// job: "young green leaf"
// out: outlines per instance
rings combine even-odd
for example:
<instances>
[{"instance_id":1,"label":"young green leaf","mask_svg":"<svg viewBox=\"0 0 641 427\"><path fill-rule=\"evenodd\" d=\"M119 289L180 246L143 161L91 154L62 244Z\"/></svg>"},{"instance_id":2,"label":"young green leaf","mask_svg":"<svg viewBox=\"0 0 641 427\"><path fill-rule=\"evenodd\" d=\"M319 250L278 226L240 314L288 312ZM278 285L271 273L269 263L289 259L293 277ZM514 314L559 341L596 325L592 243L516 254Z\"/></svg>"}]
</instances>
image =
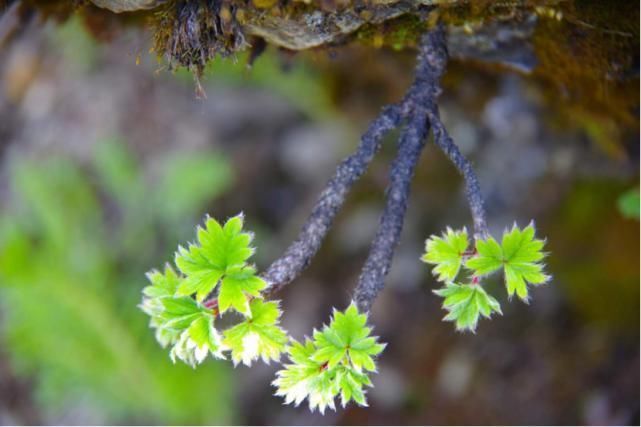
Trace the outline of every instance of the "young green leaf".
<instances>
[{"instance_id":1,"label":"young green leaf","mask_svg":"<svg viewBox=\"0 0 641 427\"><path fill-rule=\"evenodd\" d=\"M167 329L182 330L188 327L195 320L208 310L190 297L176 297L174 298L162 298L160 301L163 307L163 310L158 317L161 322L161 327Z\"/></svg>"},{"instance_id":2,"label":"young green leaf","mask_svg":"<svg viewBox=\"0 0 641 427\"><path fill-rule=\"evenodd\" d=\"M276 395L285 397L285 403L293 402L297 405L306 397L313 411L316 407L322 412L328 407L335 409L334 398L340 393L342 406L353 400L361 406L367 406L364 388L371 385L367 371L376 372L376 367L373 357L381 353L386 345L377 343L377 337L370 337L371 329L366 326L367 316L359 313L354 303L343 313L335 310L332 321L320 331L315 331L313 341L307 340L305 345L294 343L289 350L289 357L293 363L285 365L285 368L277 373L277 378L273 384L278 388Z\"/></svg>"},{"instance_id":3,"label":"young green leaf","mask_svg":"<svg viewBox=\"0 0 641 427\"><path fill-rule=\"evenodd\" d=\"M181 332L206 309L190 298L186 297L175 298L174 294L181 280L170 266L166 266L164 273L154 270L146 274L151 284L143 289L143 300L139 307L151 317L150 326L156 329L156 337L161 346L165 347L176 342Z\"/></svg>"},{"instance_id":4,"label":"young green leaf","mask_svg":"<svg viewBox=\"0 0 641 427\"><path fill-rule=\"evenodd\" d=\"M286 405L293 403L296 407L307 397L311 411L317 407L322 414L327 407L335 410L334 398L338 392L338 388L335 383L335 375L322 364L312 360L311 355L317 350L311 340L307 339L303 345L294 341L287 351L291 363L285 364L283 369L276 373L277 378L272 383L277 389L275 395L283 397Z\"/></svg>"},{"instance_id":5,"label":"young green leaf","mask_svg":"<svg viewBox=\"0 0 641 427\"><path fill-rule=\"evenodd\" d=\"M545 256L542 250L544 245L544 241L539 239L535 239L535 230L532 224L521 231L515 224L511 231L504 233L502 242L502 246L505 262L504 268L506 288L509 296L513 296L515 292L522 300L527 301L528 297L527 284L539 285L547 282L550 277L543 272L543 264L540 262Z\"/></svg>"},{"instance_id":6,"label":"young green leaf","mask_svg":"<svg viewBox=\"0 0 641 427\"><path fill-rule=\"evenodd\" d=\"M421 260L429 264L434 264L435 266L432 271L439 281L446 282L455 280L458 274L463 261L463 257L469 245L467 230L464 228L459 231L455 231L448 227L442 237L432 236L426 241L425 250L426 251Z\"/></svg>"},{"instance_id":7,"label":"young green leaf","mask_svg":"<svg viewBox=\"0 0 641 427\"><path fill-rule=\"evenodd\" d=\"M242 232L243 219L242 214L231 218L222 227L214 218L207 218L205 228L199 227L197 232L198 244L190 244L188 248L180 247L175 257L175 264L186 277L177 289L177 295L190 295L196 293L197 300L201 301L206 298L219 282L224 275L239 267L243 267L248 259L253 254L254 250L250 245L253 236L249 233Z\"/></svg>"},{"instance_id":8,"label":"young green leaf","mask_svg":"<svg viewBox=\"0 0 641 427\"><path fill-rule=\"evenodd\" d=\"M252 296L256 297L260 295L260 291L266 287L265 281L256 275L256 270L252 267L231 267L223 278L218 299L220 312L223 313L232 307L246 316L251 316L250 306L248 296Z\"/></svg>"},{"instance_id":9,"label":"young green leaf","mask_svg":"<svg viewBox=\"0 0 641 427\"><path fill-rule=\"evenodd\" d=\"M543 248L545 241L534 238L535 232L534 227L532 223L522 230L514 225L512 230L504 232L501 246L492 237L485 241L481 240L477 241L476 249L478 254L467 261L466 266L474 271L475 275L481 276L503 268L507 292L510 297L515 294L524 301L528 301L528 293L527 284L538 285L547 282L550 277L543 272L543 265L540 261L544 258Z\"/></svg>"},{"instance_id":10,"label":"young green leaf","mask_svg":"<svg viewBox=\"0 0 641 427\"><path fill-rule=\"evenodd\" d=\"M489 237L487 240L476 240L476 250L477 254L469 259L465 264L466 267L474 271L476 276L484 276L500 269L503 267L503 252L501 247L497 241L493 237Z\"/></svg>"},{"instance_id":11,"label":"young green leaf","mask_svg":"<svg viewBox=\"0 0 641 427\"><path fill-rule=\"evenodd\" d=\"M271 360L278 360L285 349L288 339L286 332L278 326L281 312L276 301L267 302L260 299L253 299L249 305L250 309L250 315L244 322L224 331L224 345L231 350L232 361L236 366L240 361L247 366L251 366L251 362L260 358L267 364Z\"/></svg>"},{"instance_id":12,"label":"young green leaf","mask_svg":"<svg viewBox=\"0 0 641 427\"><path fill-rule=\"evenodd\" d=\"M143 289L143 293L146 297L153 298L170 297L174 295L180 283L180 279L179 277L169 264L166 264L164 274L157 270L152 270L147 273L147 277L151 284Z\"/></svg>"},{"instance_id":13,"label":"young green leaf","mask_svg":"<svg viewBox=\"0 0 641 427\"><path fill-rule=\"evenodd\" d=\"M492 313L495 312L502 314L498 301L491 296L479 285L461 285L450 283L444 288L434 291L435 294L445 298L442 307L448 311L448 313L443 320L455 322L457 330L468 330L474 332L480 316L490 318Z\"/></svg>"},{"instance_id":14,"label":"young green leaf","mask_svg":"<svg viewBox=\"0 0 641 427\"><path fill-rule=\"evenodd\" d=\"M214 357L224 359L224 356L221 351L222 347L221 336L214 327L213 322L213 316L203 313L198 317L180 335L176 343L170 352L171 359L175 363L177 358L194 367L198 364L203 362L207 355L211 353Z\"/></svg>"},{"instance_id":15,"label":"young green leaf","mask_svg":"<svg viewBox=\"0 0 641 427\"><path fill-rule=\"evenodd\" d=\"M336 380L335 380L339 387L341 398L341 404L344 408L350 400L354 400L358 404L362 406L368 406L363 388L366 386L372 386L368 376L347 366L342 365L337 367Z\"/></svg>"},{"instance_id":16,"label":"young green leaf","mask_svg":"<svg viewBox=\"0 0 641 427\"><path fill-rule=\"evenodd\" d=\"M349 362L359 372L366 371L375 371L375 364L372 356L376 356L382 352L385 345L376 343L378 337L370 337L371 328L366 326L367 316L358 312L356 306L352 303L344 313L334 310L333 318L329 326L324 327L322 331L314 331L314 343L317 348L316 352L311 356L314 361L325 364L330 370L343 361Z\"/></svg>"}]
</instances>

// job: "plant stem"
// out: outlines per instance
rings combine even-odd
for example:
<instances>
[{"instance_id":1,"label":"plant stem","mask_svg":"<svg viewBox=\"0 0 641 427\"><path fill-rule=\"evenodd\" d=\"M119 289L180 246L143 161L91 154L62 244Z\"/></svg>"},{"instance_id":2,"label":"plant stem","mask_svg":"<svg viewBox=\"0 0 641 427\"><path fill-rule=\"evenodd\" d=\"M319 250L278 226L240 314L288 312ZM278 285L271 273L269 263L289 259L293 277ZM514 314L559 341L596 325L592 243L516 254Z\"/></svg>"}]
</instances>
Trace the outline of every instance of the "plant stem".
<instances>
[{"instance_id":1,"label":"plant stem","mask_svg":"<svg viewBox=\"0 0 641 427\"><path fill-rule=\"evenodd\" d=\"M309 263L318 250L346 196L353 184L365 171L381 145L384 134L406 122L405 127L399 139L397 156L393 162L390 171L390 183L386 192L386 204L375 236L355 290L354 299L361 313L369 311L374 300L384 286L384 280L390 268L395 249L399 242L408 201L411 181L431 126L435 141L464 177L467 197L474 223L475 238L482 238L488 235L483 201L478 181L470 163L461 153L448 134L441 120L436 100L441 91L440 79L446 67L448 57L443 26L439 25L422 37L417 62L415 80L400 104L386 107L370 125L357 150L339 165L333 178L329 181L298 236L281 257L272 263L263 276L270 286L267 292L273 292L295 279Z\"/></svg>"},{"instance_id":2,"label":"plant stem","mask_svg":"<svg viewBox=\"0 0 641 427\"><path fill-rule=\"evenodd\" d=\"M362 138L357 150L341 162L332 178L325 187L297 238L286 250L282 256L271 264L263 276L270 286L269 292L276 291L296 278L307 266L320 247L348 193L355 181L363 175L374 156L380 149L384 135L399 125L401 120L399 106L392 105L384 108L379 116L372 122Z\"/></svg>"},{"instance_id":3,"label":"plant stem","mask_svg":"<svg viewBox=\"0 0 641 427\"><path fill-rule=\"evenodd\" d=\"M466 188L466 195L470 209L474 224L474 235L475 239L480 239L487 238L489 234L487 226L486 216L483 199L478 179L469 161L461 152L448 133L440 118L438 106L435 104L433 108L428 112L428 116L431 123L435 142L439 148L443 151L458 170L464 179Z\"/></svg>"},{"instance_id":4,"label":"plant stem","mask_svg":"<svg viewBox=\"0 0 641 427\"><path fill-rule=\"evenodd\" d=\"M416 114L413 120L409 123L401 136L399 144L398 154L391 166L390 183L386 193L386 204L367 259L365 263L353 298L361 312L367 312L376 297L384 285L384 279L390 268L395 248L398 244L404 221L409 195L411 181L420 155L425 145L428 128L424 115Z\"/></svg>"},{"instance_id":5,"label":"plant stem","mask_svg":"<svg viewBox=\"0 0 641 427\"><path fill-rule=\"evenodd\" d=\"M390 184L386 193L386 204L375 236L358 282L353 298L361 312L368 312L374 300L384 286L384 280L389 270L395 250L400 238L409 196L410 184L421 152L425 145L429 126L429 112L436 107L435 99L440 91L439 81L448 61L443 28L439 26L422 37L417 64L416 77L403 102L403 111L410 119L399 141L398 153L390 169Z\"/></svg>"}]
</instances>

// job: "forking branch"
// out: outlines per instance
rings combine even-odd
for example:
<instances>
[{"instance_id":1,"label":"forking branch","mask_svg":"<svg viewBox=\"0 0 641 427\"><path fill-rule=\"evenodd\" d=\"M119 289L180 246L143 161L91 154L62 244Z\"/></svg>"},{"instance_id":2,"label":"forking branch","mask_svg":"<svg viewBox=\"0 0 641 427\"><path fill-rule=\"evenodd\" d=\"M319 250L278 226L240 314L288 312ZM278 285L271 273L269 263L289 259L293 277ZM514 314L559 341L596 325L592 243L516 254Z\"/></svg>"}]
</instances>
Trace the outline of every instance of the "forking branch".
<instances>
[{"instance_id":1,"label":"forking branch","mask_svg":"<svg viewBox=\"0 0 641 427\"><path fill-rule=\"evenodd\" d=\"M431 128L435 141L463 176L466 187L466 194L474 223L475 237L480 238L487 236L484 204L477 178L470 163L462 154L449 135L441 120L436 100L441 91L440 80L448 61L444 27L440 25L422 37L418 54L415 80L400 103L383 108L379 116L370 124L355 152L343 160L321 194L311 213L294 242L285 250L284 254L270 265L263 276L270 286L268 292L275 292L295 279L309 264L319 249L346 197L353 184L363 175L369 164L381 147L383 137L391 130L404 126L398 142L398 154L391 167L390 174L390 184L386 192L386 204L377 231L353 297L362 312L369 311L374 300L384 285L401 232L408 202L410 185L419 158Z\"/></svg>"}]
</instances>

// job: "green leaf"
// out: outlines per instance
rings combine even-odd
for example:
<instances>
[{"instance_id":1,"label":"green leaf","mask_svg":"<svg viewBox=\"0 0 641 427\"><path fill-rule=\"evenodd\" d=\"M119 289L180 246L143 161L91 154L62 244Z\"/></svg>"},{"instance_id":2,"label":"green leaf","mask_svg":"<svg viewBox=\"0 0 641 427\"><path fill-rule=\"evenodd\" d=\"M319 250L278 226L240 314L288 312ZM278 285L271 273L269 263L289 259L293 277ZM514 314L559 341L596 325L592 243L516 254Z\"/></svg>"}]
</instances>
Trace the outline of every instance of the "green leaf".
<instances>
[{"instance_id":1,"label":"green leaf","mask_svg":"<svg viewBox=\"0 0 641 427\"><path fill-rule=\"evenodd\" d=\"M143 300L139 307L151 317L150 326L156 329L156 339L163 347L178 343L184 331L201 323L203 316L210 317L209 310L190 297L178 297L174 296L181 283L181 279L171 267L167 265L163 274L155 269L146 274L152 284L143 289ZM203 349L199 352L193 360L200 361ZM187 345L186 337L182 339L181 345ZM185 360L189 359L183 351Z\"/></svg>"},{"instance_id":2,"label":"green leaf","mask_svg":"<svg viewBox=\"0 0 641 427\"><path fill-rule=\"evenodd\" d=\"M362 406L367 406L365 395L363 389L364 384L363 377L358 375L358 373L347 368L343 368L337 372L337 376L336 380L339 385L341 398L341 404L344 408L350 400L354 400L358 404Z\"/></svg>"},{"instance_id":3,"label":"green leaf","mask_svg":"<svg viewBox=\"0 0 641 427\"><path fill-rule=\"evenodd\" d=\"M204 225L197 230L198 241L187 248L180 247L175 257L176 265L184 277L178 274L167 265L164 274L154 270L147 274L152 284L145 288L140 308L151 317L150 326L156 329L156 338L162 346L172 345L170 355L173 361L180 359L192 366L202 362L210 352L214 357L223 358L222 351L231 350L233 362L237 364L241 361L247 365L260 357L266 362L279 359L290 337L279 326L280 311L277 302L266 302L260 299L260 293L266 286L265 281L256 274L256 269L246 262L254 251L250 246L252 235L243 231L243 218L241 214L231 218L222 225L212 218L207 218ZM224 332L224 339L214 327L214 315L221 315L233 308L244 316L245 320ZM206 304L200 303L217 288L217 298Z\"/></svg>"},{"instance_id":4,"label":"green leaf","mask_svg":"<svg viewBox=\"0 0 641 427\"><path fill-rule=\"evenodd\" d=\"M219 282L223 275L223 272L214 268L203 268L198 271L195 270L184 279L176 291L176 295L181 295L185 296L195 294L198 301L203 301L211 292ZM176 265L185 265L183 264L178 264L178 260ZM184 248L180 248L179 251L183 249Z\"/></svg>"},{"instance_id":5,"label":"green leaf","mask_svg":"<svg viewBox=\"0 0 641 427\"><path fill-rule=\"evenodd\" d=\"M248 296L252 296L256 297L260 295L260 291L266 287L265 281L256 275L256 270L251 267L245 267L241 268L230 269L229 273L223 278L219 295L219 309L222 314L231 307L246 316L251 316L250 306Z\"/></svg>"},{"instance_id":6,"label":"green leaf","mask_svg":"<svg viewBox=\"0 0 641 427\"><path fill-rule=\"evenodd\" d=\"M498 243L493 237L489 237L486 241L480 239L476 241L476 250L477 254L469 259L466 263L466 267L474 270L476 276L481 276L489 274L502 268L503 266L503 254L501 246Z\"/></svg>"},{"instance_id":7,"label":"green leaf","mask_svg":"<svg viewBox=\"0 0 641 427\"><path fill-rule=\"evenodd\" d=\"M426 241L425 250L426 251L421 260L429 264L434 264L435 266L432 271L439 281L446 282L454 280L458 274L463 261L463 257L469 245L468 238L468 234L465 228L459 231L453 231L449 226L442 237L432 236Z\"/></svg>"},{"instance_id":8,"label":"green leaf","mask_svg":"<svg viewBox=\"0 0 641 427\"><path fill-rule=\"evenodd\" d=\"M213 218L206 219L206 229L200 228L198 231L198 238L203 250L204 255L212 265L221 270L225 271L230 268L235 266L242 265L253 255L254 250L250 245L253 238L251 233L242 232L244 220L243 215L241 214L231 218L222 226Z\"/></svg>"},{"instance_id":9,"label":"green leaf","mask_svg":"<svg viewBox=\"0 0 641 427\"><path fill-rule=\"evenodd\" d=\"M294 341L287 351L291 363L285 364L283 369L276 373L277 378L272 383L277 389L274 395L283 397L286 405L293 403L296 407L307 397L311 411L317 407L322 414L328 406L335 410L334 398L338 392L338 388L335 383L335 372L329 371L322 364L312 360L311 355L317 350L311 340L307 339L304 345Z\"/></svg>"},{"instance_id":10,"label":"green leaf","mask_svg":"<svg viewBox=\"0 0 641 427\"><path fill-rule=\"evenodd\" d=\"M202 345L198 345L192 337L192 332L191 328L182 332L170 352L170 358L174 364L178 358L184 362L194 368L199 364L203 362L206 357L209 353L213 354L216 358L225 358L220 351L220 338L216 330L211 327L211 331L207 339ZM193 323L199 325L194 329L199 329L203 328L201 320L205 318L200 318ZM199 335L203 333L202 331L195 331L194 333Z\"/></svg>"},{"instance_id":11,"label":"green leaf","mask_svg":"<svg viewBox=\"0 0 641 427\"><path fill-rule=\"evenodd\" d=\"M175 264L186 277L177 290L177 295L190 295L195 293L198 301L204 300L213 290L225 275L237 272L239 267L244 267L247 260L253 254L254 250L250 245L253 236L249 233L242 232L243 222L243 216L241 214L231 218L222 227L214 218L206 218L205 228L199 227L197 231L198 244L190 244L188 248L180 247L175 257ZM236 300L232 294L232 300Z\"/></svg>"},{"instance_id":12,"label":"green leaf","mask_svg":"<svg viewBox=\"0 0 641 427\"><path fill-rule=\"evenodd\" d=\"M289 338L285 331L279 327L279 320L281 313L277 301L266 302L260 299L253 299L249 305L250 309L249 317L243 322L229 329L224 332L224 345L231 350L232 362L236 365L241 362L250 367L252 362L260 358L267 364L272 360L277 361L284 350Z\"/></svg>"},{"instance_id":13,"label":"green leaf","mask_svg":"<svg viewBox=\"0 0 641 427\"><path fill-rule=\"evenodd\" d=\"M293 402L297 405L307 397L311 410L318 408L322 413L328 407L335 409L334 398L340 394L343 407L351 400L363 406L367 404L363 388L372 385L367 372L376 372L374 357L381 353L386 345L377 343L377 337L370 336L371 328L366 326L367 316L358 312L356 305L352 303L345 312L334 311L332 321L320 331L314 331L313 340L307 340L305 345L294 343L289 350L289 358L293 362L277 373L277 378L273 384L278 387L276 395L284 397L286 405Z\"/></svg>"},{"instance_id":14,"label":"green leaf","mask_svg":"<svg viewBox=\"0 0 641 427\"><path fill-rule=\"evenodd\" d=\"M500 246L491 236L487 241L479 240L476 246L478 254L467 261L466 266L474 271L476 276L481 276L503 268L507 292L510 297L515 294L526 303L529 298L527 284L538 285L547 282L550 277L544 273L542 261L545 255L542 251L545 241L535 238L535 227L531 224L522 230L515 225L511 230L505 232Z\"/></svg>"},{"instance_id":15,"label":"green leaf","mask_svg":"<svg viewBox=\"0 0 641 427\"><path fill-rule=\"evenodd\" d=\"M315 331L314 340L317 350L312 356L313 360L320 363L327 363L329 370L347 359L355 369L360 372L364 369L370 371L375 371L375 364L372 356L378 355L384 349L384 345L376 343L376 337L369 337L371 329L366 326L367 316L358 312L356 306L352 303L344 313L334 310L332 322L321 331Z\"/></svg>"},{"instance_id":16,"label":"green leaf","mask_svg":"<svg viewBox=\"0 0 641 427\"><path fill-rule=\"evenodd\" d=\"M207 310L190 297L177 297L175 298L163 298L159 300L163 307L163 311L158 315L159 323L159 327L178 330L182 330L186 328L196 319L202 315Z\"/></svg>"},{"instance_id":17,"label":"green leaf","mask_svg":"<svg viewBox=\"0 0 641 427\"><path fill-rule=\"evenodd\" d=\"M143 294L148 297L152 298L169 297L174 295L180 283L180 279L176 273L169 264L166 264L164 273L162 273L157 270L153 270L147 273L147 277L151 284L143 289Z\"/></svg>"},{"instance_id":18,"label":"green leaf","mask_svg":"<svg viewBox=\"0 0 641 427\"><path fill-rule=\"evenodd\" d=\"M626 218L631 219L635 219L639 220L640 216L640 191L638 187L629 190L620 195L617 200L617 204L619 212Z\"/></svg>"},{"instance_id":19,"label":"green leaf","mask_svg":"<svg viewBox=\"0 0 641 427\"><path fill-rule=\"evenodd\" d=\"M548 281L550 277L543 272L543 264L539 262L545 257L542 251L545 241L534 238L535 232L533 225L530 225L521 231L516 225L508 232L504 233L502 245L504 260L505 283L509 297L516 293L518 297L526 302L528 298L527 284L539 285Z\"/></svg>"},{"instance_id":20,"label":"green leaf","mask_svg":"<svg viewBox=\"0 0 641 427\"><path fill-rule=\"evenodd\" d=\"M195 351L195 357L198 362L202 362L208 353L209 352L217 358L224 358L221 352L222 348L222 340L220 335L214 327L214 319L212 315L207 314L203 314L189 326L188 331L191 340L196 344Z\"/></svg>"},{"instance_id":21,"label":"green leaf","mask_svg":"<svg viewBox=\"0 0 641 427\"><path fill-rule=\"evenodd\" d=\"M444 288L434 291L435 294L445 298L442 307L448 311L448 313L443 320L455 322L457 330L468 330L474 332L477 326L478 320L480 316L490 318L493 312L501 313L500 304L479 285L461 285L450 283Z\"/></svg>"}]
</instances>

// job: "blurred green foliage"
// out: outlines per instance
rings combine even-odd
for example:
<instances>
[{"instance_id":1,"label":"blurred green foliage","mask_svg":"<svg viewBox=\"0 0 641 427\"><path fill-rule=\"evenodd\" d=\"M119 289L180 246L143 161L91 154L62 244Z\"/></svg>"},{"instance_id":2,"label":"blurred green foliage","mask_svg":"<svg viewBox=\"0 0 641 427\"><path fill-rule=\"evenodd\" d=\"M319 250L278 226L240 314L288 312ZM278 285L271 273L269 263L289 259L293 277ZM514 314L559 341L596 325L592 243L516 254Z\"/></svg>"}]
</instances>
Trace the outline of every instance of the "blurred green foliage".
<instances>
[{"instance_id":1,"label":"blurred green foliage","mask_svg":"<svg viewBox=\"0 0 641 427\"><path fill-rule=\"evenodd\" d=\"M620 212L625 218L636 219L638 220L640 217L640 192L639 188L634 188L629 190L628 190L619 196L617 203Z\"/></svg>"},{"instance_id":2,"label":"blurred green foliage","mask_svg":"<svg viewBox=\"0 0 641 427\"><path fill-rule=\"evenodd\" d=\"M204 78L209 83L220 84L226 87L248 87L268 90L279 95L310 117L319 119L336 118L335 108L329 92L319 73L302 58L287 64L278 57L278 52L272 49L268 49L257 58L252 65L248 66L250 53L246 51L236 54L233 58L225 59L219 58L208 63L204 73ZM72 65L77 73L84 74L99 66L101 45L86 30L81 19L77 16L73 16L55 29L53 40L55 48L61 53L67 66ZM194 73L186 68L180 68L174 73L177 79L186 85L194 86ZM131 55L131 62L136 61L135 56ZM164 60L160 58L161 67Z\"/></svg>"},{"instance_id":3,"label":"blurred green foliage","mask_svg":"<svg viewBox=\"0 0 641 427\"><path fill-rule=\"evenodd\" d=\"M171 154L160 160L156 174L144 169L124 144L115 140L97 144L92 161L82 165L62 156L12 156L10 167L11 199L0 215L0 288L2 319L2 339L15 371L34 380L37 401L54 420L67 408L84 408L93 416L86 422L231 423L233 415L233 388L229 380L229 364L210 362L196 371L183 365L172 365L166 352L159 350L147 325L148 318L138 309L141 288L147 284L143 274L159 259L167 258L176 244L190 236L205 204L229 188L233 176L226 160L213 152Z\"/></svg>"},{"instance_id":4,"label":"blurred green foliage","mask_svg":"<svg viewBox=\"0 0 641 427\"><path fill-rule=\"evenodd\" d=\"M259 56L252 65L248 66L249 52L241 52L232 59L218 59L210 62L205 69L204 78L213 83L218 83L228 87L250 87L267 89L271 92L277 94L300 110L309 117L316 119L337 119L334 105L327 87L320 74L300 58L286 67L280 59L275 51L269 49ZM193 85L193 73L184 67L176 71L176 76L185 84Z\"/></svg>"},{"instance_id":5,"label":"blurred green foliage","mask_svg":"<svg viewBox=\"0 0 641 427\"><path fill-rule=\"evenodd\" d=\"M625 333L638 337L639 299L639 223L623 218L616 205L617 197L628 185L616 180L592 179L577 182L554 214L553 221L545 228L550 230L550 264L555 277L555 283L563 287L563 293L574 310L587 320L611 332Z\"/></svg>"},{"instance_id":6,"label":"blurred green foliage","mask_svg":"<svg viewBox=\"0 0 641 427\"><path fill-rule=\"evenodd\" d=\"M92 71L95 69L100 57L101 45L84 29L82 21L78 16L73 16L56 28L51 39L56 50L61 54L64 59L65 64L73 66L77 71L84 74Z\"/></svg>"}]
</instances>

